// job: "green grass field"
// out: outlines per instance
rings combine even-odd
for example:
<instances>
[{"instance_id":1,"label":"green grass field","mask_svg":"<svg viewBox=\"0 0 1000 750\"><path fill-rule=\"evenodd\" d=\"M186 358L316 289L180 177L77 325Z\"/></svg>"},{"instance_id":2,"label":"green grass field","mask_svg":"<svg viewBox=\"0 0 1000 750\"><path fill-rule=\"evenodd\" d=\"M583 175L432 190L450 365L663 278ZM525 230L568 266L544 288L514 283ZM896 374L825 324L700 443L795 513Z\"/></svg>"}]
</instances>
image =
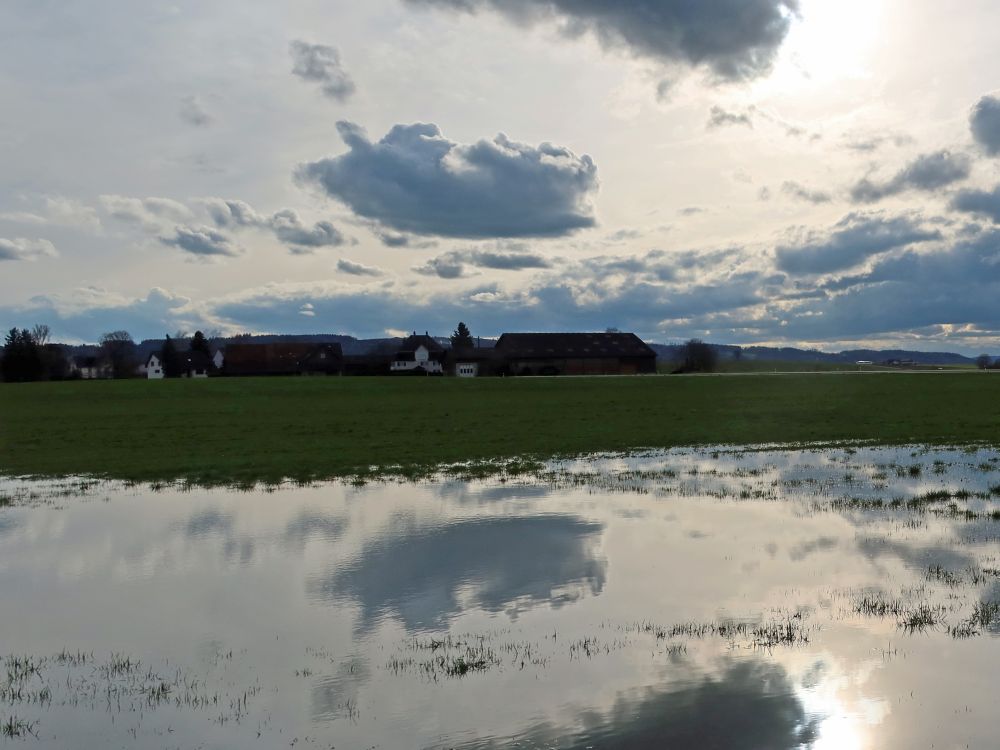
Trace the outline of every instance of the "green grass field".
<instances>
[{"instance_id":1,"label":"green grass field","mask_svg":"<svg viewBox=\"0 0 1000 750\"><path fill-rule=\"evenodd\" d=\"M1000 373L897 374L861 374L587 378L426 379L350 378L215 379L206 381L104 381L0 385L0 471L9 474L89 474L129 480L189 480L201 483L244 483L292 478L304 480L352 475L374 465L425 467L445 462L525 456L547 457L588 452L699 444L871 440L887 444L1000 442Z\"/></svg>"}]
</instances>

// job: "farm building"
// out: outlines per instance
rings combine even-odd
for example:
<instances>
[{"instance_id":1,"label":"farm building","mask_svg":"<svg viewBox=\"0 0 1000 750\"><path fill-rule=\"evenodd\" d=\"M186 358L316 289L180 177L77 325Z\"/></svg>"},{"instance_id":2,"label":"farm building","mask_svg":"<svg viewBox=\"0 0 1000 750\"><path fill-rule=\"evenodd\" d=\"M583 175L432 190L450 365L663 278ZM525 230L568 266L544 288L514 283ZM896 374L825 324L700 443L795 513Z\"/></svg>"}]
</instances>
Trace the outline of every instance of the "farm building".
<instances>
[{"instance_id":1,"label":"farm building","mask_svg":"<svg viewBox=\"0 0 1000 750\"><path fill-rule=\"evenodd\" d=\"M175 353L174 358L173 372L179 377L196 379L207 378L215 370L212 358L203 352L189 350ZM144 365L146 379L162 379L167 377L167 367L164 361L162 352L153 352Z\"/></svg>"},{"instance_id":2,"label":"farm building","mask_svg":"<svg viewBox=\"0 0 1000 750\"><path fill-rule=\"evenodd\" d=\"M392 374L444 374L445 348L432 337L425 333L425 335L414 334L404 339L399 349L393 357L390 370Z\"/></svg>"},{"instance_id":3,"label":"farm building","mask_svg":"<svg viewBox=\"0 0 1000 750\"><path fill-rule=\"evenodd\" d=\"M620 375L656 373L656 353L634 334L617 332L602 333L504 333L496 343L495 350L502 372L517 375Z\"/></svg>"},{"instance_id":4,"label":"farm building","mask_svg":"<svg viewBox=\"0 0 1000 750\"><path fill-rule=\"evenodd\" d=\"M269 344L231 344L225 347L223 373L228 376L250 376L295 375L309 374L314 375L339 375L343 367L343 357L340 344L322 344L273 343Z\"/></svg>"},{"instance_id":5,"label":"farm building","mask_svg":"<svg viewBox=\"0 0 1000 750\"><path fill-rule=\"evenodd\" d=\"M473 348L453 348L447 352L446 367L448 374L460 377L476 377L494 374L495 369L496 355L494 348L471 347Z\"/></svg>"},{"instance_id":6,"label":"farm building","mask_svg":"<svg viewBox=\"0 0 1000 750\"><path fill-rule=\"evenodd\" d=\"M69 359L69 371L70 377L84 379L100 379L111 378L113 375L111 365L105 360L97 356L85 356L75 356Z\"/></svg>"}]
</instances>

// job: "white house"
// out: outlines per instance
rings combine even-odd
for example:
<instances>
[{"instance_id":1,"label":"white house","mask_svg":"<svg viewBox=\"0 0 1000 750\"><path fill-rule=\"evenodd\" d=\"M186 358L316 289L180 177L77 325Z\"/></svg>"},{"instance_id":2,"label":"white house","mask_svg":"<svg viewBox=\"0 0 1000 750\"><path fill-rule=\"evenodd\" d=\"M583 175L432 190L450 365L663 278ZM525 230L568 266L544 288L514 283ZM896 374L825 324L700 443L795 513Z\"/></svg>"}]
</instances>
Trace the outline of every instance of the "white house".
<instances>
[{"instance_id":1,"label":"white house","mask_svg":"<svg viewBox=\"0 0 1000 750\"><path fill-rule=\"evenodd\" d=\"M477 377L479 369L479 362L457 362L455 368L455 375L458 377Z\"/></svg>"},{"instance_id":2,"label":"white house","mask_svg":"<svg viewBox=\"0 0 1000 750\"><path fill-rule=\"evenodd\" d=\"M146 363L145 367L147 379L161 379L165 377L163 365L158 354L159 353L152 353Z\"/></svg>"},{"instance_id":3,"label":"white house","mask_svg":"<svg viewBox=\"0 0 1000 750\"><path fill-rule=\"evenodd\" d=\"M395 354L390 366L390 371L394 374L443 374L445 353L444 348L426 333L422 336L414 334L403 341L399 351Z\"/></svg>"},{"instance_id":4,"label":"white house","mask_svg":"<svg viewBox=\"0 0 1000 750\"><path fill-rule=\"evenodd\" d=\"M220 371L223 369L224 361L224 351L220 348L216 349L212 356L212 360L214 367L215 365L216 370Z\"/></svg>"}]
</instances>

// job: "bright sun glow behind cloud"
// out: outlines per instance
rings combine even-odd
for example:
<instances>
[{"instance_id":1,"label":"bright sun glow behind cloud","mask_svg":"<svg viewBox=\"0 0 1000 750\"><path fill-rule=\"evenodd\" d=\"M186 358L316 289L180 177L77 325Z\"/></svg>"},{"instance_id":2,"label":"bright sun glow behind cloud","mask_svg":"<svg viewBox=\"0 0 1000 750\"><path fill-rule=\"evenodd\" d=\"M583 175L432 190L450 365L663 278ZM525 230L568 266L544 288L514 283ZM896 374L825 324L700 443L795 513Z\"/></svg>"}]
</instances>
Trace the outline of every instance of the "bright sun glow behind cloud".
<instances>
[{"instance_id":1,"label":"bright sun glow behind cloud","mask_svg":"<svg viewBox=\"0 0 1000 750\"><path fill-rule=\"evenodd\" d=\"M800 19L794 22L773 75L759 84L769 91L789 91L837 82L846 79L868 78L871 74L870 63L885 30L883 26L885 0L803 0Z\"/></svg>"}]
</instances>

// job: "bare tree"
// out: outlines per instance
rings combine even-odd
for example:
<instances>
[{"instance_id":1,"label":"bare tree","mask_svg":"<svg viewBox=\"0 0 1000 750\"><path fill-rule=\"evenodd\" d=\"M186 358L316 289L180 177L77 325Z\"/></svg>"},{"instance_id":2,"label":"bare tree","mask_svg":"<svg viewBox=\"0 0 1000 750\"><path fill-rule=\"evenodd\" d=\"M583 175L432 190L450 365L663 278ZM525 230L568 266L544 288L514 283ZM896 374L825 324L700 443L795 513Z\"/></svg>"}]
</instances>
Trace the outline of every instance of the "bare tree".
<instances>
[{"instance_id":1,"label":"bare tree","mask_svg":"<svg viewBox=\"0 0 1000 750\"><path fill-rule=\"evenodd\" d=\"M110 364L115 378L125 378L134 375L136 346L130 334L124 329L103 334L100 340L101 351Z\"/></svg>"},{"instance_id":2,"label":"bare tree","mask_svg":"<svg viewBox=\"0 0 1000 750\"><path fill-rule=\"evenodd\" d=\"M703 342L699 339L692 339L685 343L682 351L683 361L679 371L684 373L695 372L712 372L716 369L717 361L717 352L711 345Z\"/></svg>"},{"instance_id":3,"label":"bare tree","mask_svg":"<svg viewBox=\"0 0 1000 750\"><path fill-rule=\"evenodd\" d=\"M45 324L37 324L32 327L31 335L33 340L37 346L42 347L46 346L50 341L51 335L51 331L49 326Z\"/></svg>"}]
</instances>

